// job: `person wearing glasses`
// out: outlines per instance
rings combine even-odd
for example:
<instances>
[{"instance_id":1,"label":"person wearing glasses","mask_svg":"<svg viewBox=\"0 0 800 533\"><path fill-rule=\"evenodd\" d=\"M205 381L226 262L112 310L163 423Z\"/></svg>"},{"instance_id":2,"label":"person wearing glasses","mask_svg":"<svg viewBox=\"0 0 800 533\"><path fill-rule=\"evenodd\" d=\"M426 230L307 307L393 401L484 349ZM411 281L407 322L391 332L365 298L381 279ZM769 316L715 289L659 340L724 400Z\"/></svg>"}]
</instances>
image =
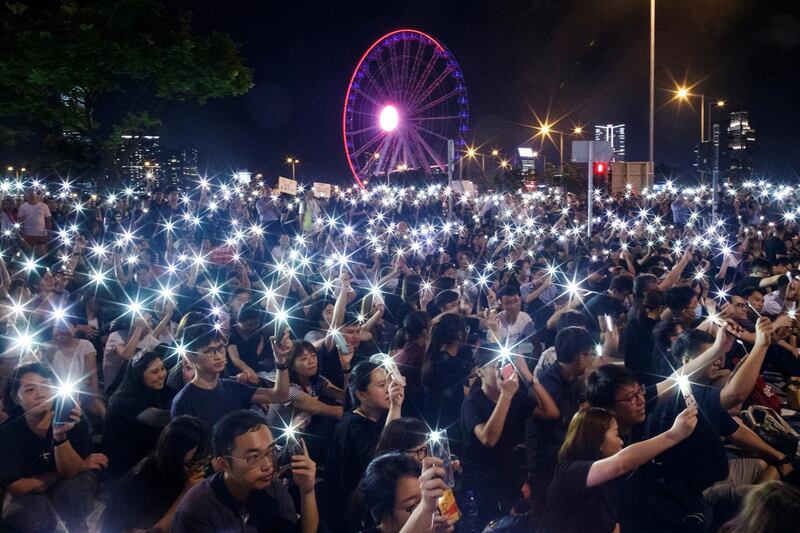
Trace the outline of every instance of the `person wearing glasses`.
<instances>
[{"instance_id":1,"label":"person wearing glasses","mask_svg":"<svg viewBox=\"0 0 800 533\"><path fill-rule=\"evenodd\" d=\"M418 418L410 417L401 417L387 423L384 427L378 441L375 452L376 456L393 451L400 451L416 461L421 465L428 453L428 447L427 440L430 429L424 421Z\"/></svg>"},{"instance_id":2,"label":"person wearing glasses","mask_svg":"<svg viewBox=\"0 0 800 533\"><path fill-rule=\"evenodd\" d=\"M248 408L253 402L264 405L286 401L289 396L288 358L293 346L287 330L279 344L272 337L273 351L278 371L275 388L253 388L234 379L220 379L227 363L226 348L218 333L208 324L200 323L184 328L182 336L182 344L186 357L195 369L195 375L174 398L171 407L171 416L190 415L198 417L210 428L225 415L234 410Z\"/></svg>"},{"instance_id":3,"label":"person wearing glasses","mask_svg":"<svg viewBox=\"0 0 800 533\"><path fill-rule=\"evenodd\" d=\"M129 531L133 530L168 531L178 505L192 487L202 482L205 477L211 457L210 435L204 424L196 417L182 416L171 421L164 429L159 437L154 451L145 458L113 485L102 519L102 531Z\"/></svg>"},{"instance_id":4,"label":"person wearing glasses","mask_svg":"<svg viewBox=\"0 0 800 533\"><path fill-rule=\"evenodd\" d=\"M275 443L264 417L253 411L240 410L228 414L215 425L212 439L215 462L222 469L189 490L178 506L170 529L171 533L195 533L227 531L269 531L315 533L320 525L315 492L316 466L309 456L303 443L304 454L291 457L292 480L300 494L300 508L296 509L286 486L278 479L275 461Z\"/></svg>"}]
</instances>

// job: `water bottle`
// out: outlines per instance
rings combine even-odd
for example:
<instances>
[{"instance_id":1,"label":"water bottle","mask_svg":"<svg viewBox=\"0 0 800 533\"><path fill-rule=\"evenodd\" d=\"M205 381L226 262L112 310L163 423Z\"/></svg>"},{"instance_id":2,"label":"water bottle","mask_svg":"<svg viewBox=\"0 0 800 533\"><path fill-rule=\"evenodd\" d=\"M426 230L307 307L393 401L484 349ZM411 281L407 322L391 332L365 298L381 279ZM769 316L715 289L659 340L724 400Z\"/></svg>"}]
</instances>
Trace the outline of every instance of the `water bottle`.
<instances>
[{"instance_id":1,"label":"water bottle","mask_svg":"<svg viewBox=\"0 0 800 533\"><path fill-rule=\"evenodd\" d=\"M479 509L477 500L473 491L466 491L464 500L461 505L462 515L462 524L461 533L481 533L483 528L479 522Z\"/></svg>"}]
</instances>

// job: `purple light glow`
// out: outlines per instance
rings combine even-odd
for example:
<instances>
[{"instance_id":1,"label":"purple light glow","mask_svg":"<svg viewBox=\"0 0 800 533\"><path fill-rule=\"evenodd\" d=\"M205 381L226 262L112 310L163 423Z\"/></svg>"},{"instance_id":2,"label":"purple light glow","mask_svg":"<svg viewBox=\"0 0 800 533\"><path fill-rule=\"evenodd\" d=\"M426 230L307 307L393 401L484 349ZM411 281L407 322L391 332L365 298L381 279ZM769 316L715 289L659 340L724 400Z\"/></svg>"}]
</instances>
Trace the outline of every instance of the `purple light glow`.
<instances>
[{"instance_id":1,"label":"purple light glow","mask_svg":"<svg viewBox=\"0 0 800 533\"><path fill-rule=\"evenodd\" d=\"M392 105L387 105L380 111L379 122L381 127L384 131L389 132L395 129L398 125L399 121L399 117L397 109Z\"/></svg>"}]
</instances>

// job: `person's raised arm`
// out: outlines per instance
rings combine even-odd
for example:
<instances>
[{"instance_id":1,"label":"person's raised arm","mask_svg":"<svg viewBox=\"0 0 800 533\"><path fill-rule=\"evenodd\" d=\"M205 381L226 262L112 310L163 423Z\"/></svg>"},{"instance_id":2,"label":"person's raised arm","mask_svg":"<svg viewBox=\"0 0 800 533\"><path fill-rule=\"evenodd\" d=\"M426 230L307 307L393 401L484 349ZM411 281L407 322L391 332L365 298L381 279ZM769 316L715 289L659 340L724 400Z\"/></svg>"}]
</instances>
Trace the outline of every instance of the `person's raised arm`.
<instances>
[{"instance_id":1,"label":"person's raised arm","mask_svg":"<svg viewBox=\"0 0 800 533\"><path fill-rule=\"evenodd\" d=\"M318 415L337 418L338 419L343 417L343 407L340 405L330 405L319 400L311 396L304 392L302 392L293 400L293 404L296 409L313 415Z\"/></svg>"},{"instance_id":2,"label":"person's raised arm","mask_svg":"<svg viewBox=\"0 0 800 533\"><path fill-rule=\"evenodd\" d=\"M449 522L447 518L441 516L438 506L438 502L448 488L444 480L446 474L441 459L433 457L427 457L423 460L422 469L422 474L419 479L422 499L413 511L399 533L426 533L442 531L452 531L453 521Z\"/></svg>"},{"instance_id":3,"label":"person's raised arm","mask_svg":"<svg viewBox=\"0 0 800 533\"><path fill-rule=\"evenodd\" d=\"M693 431L697 423L697 413L695 408L687 408L678 415L670 429L650 439L630 445L610 457L594 462L590 468L586 482L587 488L596 487L634 470L688 437Z\"/></svg>"},{"instance_id":4,"label":"person's raised arm","mask_svg":"<svg viewBox=\"0 0 800 533\"><path fill-rule=\"evenodd\" d=\"M558 420L561 416L559 408L552 397L543 385L534 377L531 388L538 400L538 404L533 413L533 416L538 419L547 420Z\"/></svg>"},{"instance_id":5,"label":"person's raised arm","mask_svg":"<svg viewBox=\"0 0 800 533\"><path fill-rule=\"evenodd\" d=\"M391 374L387 374L387 378L389 381L389 388L390 408L387 416L386 423L387 424L394 420L400 418L402 405L404 398L404 384L400 382L395 381L391 378Z\"/></svg>"},{"instance_id":6,"label":"person's raised arm","mask_svg":"<svg viewBox=\"0 0 800 533\"><path fill-rule=\"evenodd\" d=\"M777 284L779 279L784 275L782 274L778 274L769 277L763 278L759 282L759 288L765 288Z\"/></svg>"},{"instance_id":7,"label":"person's raised arm","mask_svg":"<svg viewBox=\"0 0 800 533\"><path fill-rule=\"evenodd\" d=\"M252 401L260 404L279 403L286 401L289 396L290 379L288 369L288 364L289 358L293 349L293 343L289 337L289 332L287 328L284 332L283 338L279 345L274 337L270 337L277 369L278 369L276 382L274 388L258 388L253 396Z\"/></svg>"},{"instance_id":8,"label":"person's raised arm","mask_svg":"<svg viewBox=\"0 0 800 533\"><path fill-rule=\"evenodd\" d=\"M720 402L723 409L728 409L745 401L752 391L758 377L768 348L771 342L773 328L768 318L760 317L756 324L756 341L751 352L745 356L720 392Z\"/></svg>"},{"instance_id":9,"label":"person's raised arm","mask_svg":"<svg viewBox=\"0 0 800 533\"><path fill-rule=\"evenodd\" d=\"M518 377L515 371L509 378L504 380L498 373L498 384L501 392L497 402L489 418L485 423L476 425L473 431L476 437L483 446L487 448L493 448L497 443L501 437L510 406L515 393L517 392L519 385ZM483 370L490 372L498 372L495 368Z\"/></svg>"},{"instance_id":10,"label":"person's raised arm","mask_svg":"<svg viewBox=\"0 0 800 533\"><path fill-rule=\"evenodd\" d=\"M126 343L122 343L115 347L115 354L123 359L131 359L136 352L137 346L140 341L145 335L147 331L147 327L142 319L135 319L134 324L134 330L130 335Z\"/></svg>"},{"instance_id":11,"label":"person's raised arm","mask_svg":"<svg viewBox=\"0 0 800 533\"><path fill-rule=\"evenodd\" d=\"M701 374L716 360L728 352L732 346L735 337L730 333L726 327L718 327L715 343L697 357L686 363L674 371L672 375L656 384L657 394L659 397L676 388L677 380L684 375L690 377L697 373Z\"/></svg>"},{"instance_id":12,"label":"person's raised arm","mask_svg":"<svg viewBox=\"0 0 800 533\"><path fill-rule=\"evenodd\" d=\"M316 478L316 465L310 457L304 440L301 440L303 448L303 454L292 456L291 468L293 480L300 493L300 509L299 511L302 533L316 533L319 526L319 515L315 492Z\"/></svg>"},{"instance_id":13,"label":"person's raised arm","mask_svg":"<svg viewBox=\"0 0 800 533\"><path fill-rule=\"evenodd\" d=\"M693 256L691 248L687 246L681 258L668 273L660 283L658 287L661 291L665 291L674 286L676 282L680 279L681 275Z\"/></svg>"}]
</instances>

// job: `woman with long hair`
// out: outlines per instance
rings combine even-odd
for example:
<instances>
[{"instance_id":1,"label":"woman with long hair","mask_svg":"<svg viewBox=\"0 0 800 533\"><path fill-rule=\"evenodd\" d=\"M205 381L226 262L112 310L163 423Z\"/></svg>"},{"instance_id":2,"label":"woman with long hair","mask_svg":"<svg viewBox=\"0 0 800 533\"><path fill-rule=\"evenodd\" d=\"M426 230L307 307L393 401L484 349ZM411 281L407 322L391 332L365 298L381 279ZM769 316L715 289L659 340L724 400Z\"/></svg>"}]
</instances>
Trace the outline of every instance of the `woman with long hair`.
<instances>
[{"instance_id":1,"label":"woman with long hair","mask_svg":"<svg viewBox=\"0 0 800 533\"><path fill-rule=\"evenodd\" d=\"M613 412L604 409L591 407L576 413L569 426L566 437L559 453L559 462L547 494L547 504L539 533L601 532L609 533L617 530L618 526L614 491L610 482L634 470L688 437L693 431L697 423L697 411L693 408L687 408L678 415L670 429L650 439L624 447Z\"/></svg>"},{"instance_id":2,"label":"woman with long hair","mask_svg":"<svg viewBox=\"0 0 800 533\"><path fill-rule=\"evenodd\" d=\"M424 408L426 421L432 428L457 427L468 377L471 371L471 350L464 349L468 334L465 320L460 315L447 313L441 316L440 320L432 328L430 339L423 363L421 377L424 388Z\"/></svg>"},{"instance_id":3,"label":"woman with long hair","mask_svg":"<svg viewBox=\"0 0 800 533\"><path fill-rule=\"evenodd\" d=\"M167 372L162 359L157 351L142 352L130 361L121 385L109 400L108 412L105 421L104 444L111 462L109 471L113 477L120 477L152 451L155 447L162 429L169 423L170 417L169 409L174 392L166 384Z\"/></svg>"},{"instance_id":4,"label":"woman with long hair","mask_svg":"<svg viewBox=\"0 0 800 533\"><path fill-rule=\"evenodd\" d=\"M395 348L391 354L401 373L406 380L406 387L404 405L404 413L413 416L422 417L422 408L424 397L424 390L422 384L422 367L425 356L425 349L428 342L430 330L430 317L425 311L413 311L405 316L401 327L397 330L393 344Z\"/></svg>"},{"instance_id":5,"label":"woman with long hair","mask_svg":"<svg viewBox=\"0 0 800 533\"><path fill-rule=\"evenodd\" d=\"M270 404L267 416L268 423L277 436L285 427L291 427L307 436L306 441L311 457L317 461L324 447L320 445L329 441L331 424L313 424L314 418L341 419L344 413L343 408L345 392L319 373L318 356L313 344L306 341L299 341L294 343L293 351L288 362L290 381L289 397L286 402ZM350 371L352 354L340 356L346 388ZM310 424L315 428L309 429Z\"/></svg>"},{"instance_id":6,"label":"woman with long hair","mask_svg":"<svg viewBox=\"0 0 800 533\"><path fill-rule=\"evenodd\" d=\"M180 416L171 421L164 429L159 438L155 450L131 470L114 486L107 503L103 517L103 531L128 531L132 530L169 531L173 516L181 500L189 490L204 479L206 471L210 468L211 450L209 435L204 425L199 419L189 416Z\"/></svg>"},{"instance_id":7,"label":"woman with long hair","mask_svg":"<svg viewBox=\"0 0 800 533\"><path fill-rule=\"evenodd\" d=\"M779 481L769 481L755 487L745 497L739 514L720 529L720 533L783 533L800 523L800 490L786 483Z\"/></svg>"},{"instance_id":8,"label":"woman with long hair","mask_svg":"<svg viewBox=\"0 0 800 533\"><path fill-rule=\"evenodd\" d=\"M382 366L370 361L363 361L353 368L349 378L347 402L345 406L346 412L335 428L327 459L328 504L334 509L341 503L342 496L352 494L367 466L374 456L377 443L381 432L385 424L395 419L399 418L404 396L402 384L394 381ZM335 525L334 530L341 531L345 529L344 521ZM330 516L338 516L335 512Z\"/></svg>"}]
</instances>

